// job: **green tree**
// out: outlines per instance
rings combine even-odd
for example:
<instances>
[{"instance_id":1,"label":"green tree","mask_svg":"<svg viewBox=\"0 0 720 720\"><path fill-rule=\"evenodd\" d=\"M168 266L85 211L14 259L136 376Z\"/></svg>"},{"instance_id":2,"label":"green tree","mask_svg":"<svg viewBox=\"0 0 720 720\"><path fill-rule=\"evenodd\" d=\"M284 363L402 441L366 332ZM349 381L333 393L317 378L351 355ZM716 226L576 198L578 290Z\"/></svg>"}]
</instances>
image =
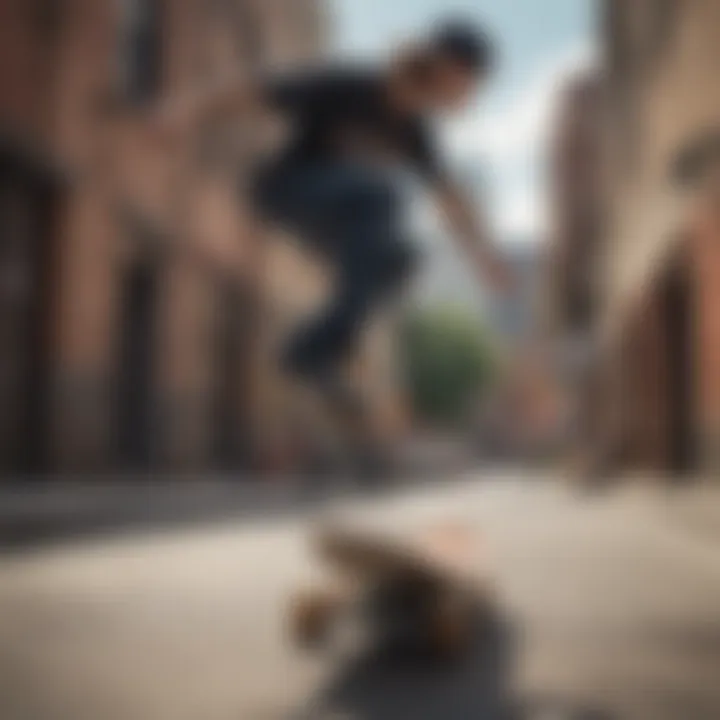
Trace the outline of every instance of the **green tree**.
<instances>
[{"instance_id":1,"label":"green tree","mask_svg":"<svg viewBox=\"0 0 720 720\"><path fill-rule=\"evenodd\" d=\"M486 334L475 314L461 307L451 306L440 306L412 311L404 322L401 337L401 355L404 380L416 417L431 424L450 426L465 421L477 405L480 394L491 378L494 364Z\"/></svg>"}]
</instances>

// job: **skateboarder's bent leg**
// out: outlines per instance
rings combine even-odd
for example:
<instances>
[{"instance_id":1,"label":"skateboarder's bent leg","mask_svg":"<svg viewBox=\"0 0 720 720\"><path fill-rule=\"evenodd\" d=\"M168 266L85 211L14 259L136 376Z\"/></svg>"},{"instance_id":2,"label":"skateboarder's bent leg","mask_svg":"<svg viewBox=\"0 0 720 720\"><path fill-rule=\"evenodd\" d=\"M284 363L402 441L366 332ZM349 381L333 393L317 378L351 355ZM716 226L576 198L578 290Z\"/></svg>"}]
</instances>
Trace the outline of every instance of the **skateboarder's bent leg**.
<instances>
[{"instance_id":1,"label":"skateboarder's bent leg","mask_svg":"<svg viewBox=\"0 0 720 720\"><path fill-rule=\"evenodd\" d=\"M329 304L292 337L285 354L285 362L290 371L303 375L320 375L335 371L352 354L364 326L374 311L400 289L411 273L415 258L401 231L399 202L393 188L388 183L378 182L372 183L363 178L354 185L349 185L332 210L332 237L328 242L328 254L336 269L335 288Z\"/></svg>"}]
</instances>

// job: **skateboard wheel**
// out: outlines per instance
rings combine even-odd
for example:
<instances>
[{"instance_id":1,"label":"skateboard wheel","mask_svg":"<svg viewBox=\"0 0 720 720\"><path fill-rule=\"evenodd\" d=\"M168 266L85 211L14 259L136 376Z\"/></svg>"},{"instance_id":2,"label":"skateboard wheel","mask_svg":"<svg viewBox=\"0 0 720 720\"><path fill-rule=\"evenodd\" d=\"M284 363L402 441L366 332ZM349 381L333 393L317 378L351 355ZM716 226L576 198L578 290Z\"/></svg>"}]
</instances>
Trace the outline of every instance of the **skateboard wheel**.
<instances>
[{"instance_id":1,"label":"skateboard wheel","mask_svg":"<svg viewBox=\"0 0 720 720\"><path fill-rule=\"evenodd\" d=\"M432 627L432 634L431 641L432 651L442 658L457 658L463 655L471 643L472 629L472 621L471 612L466 603L458 598L445 598L438 603Z\"/></svg>"},{"instance_id":2,"label":"skateboard wheel","mask_svg":"<svg viewBox=\"0 0 720 720\"><path fill-rule=\"evenodd\" d=\"M300 594L293 600L290 611L290 628L293 642L302 647L313 647L323 644L326 638L337 607L337 601L329 594L318 591Z\"/></svg>"}]
</instances>

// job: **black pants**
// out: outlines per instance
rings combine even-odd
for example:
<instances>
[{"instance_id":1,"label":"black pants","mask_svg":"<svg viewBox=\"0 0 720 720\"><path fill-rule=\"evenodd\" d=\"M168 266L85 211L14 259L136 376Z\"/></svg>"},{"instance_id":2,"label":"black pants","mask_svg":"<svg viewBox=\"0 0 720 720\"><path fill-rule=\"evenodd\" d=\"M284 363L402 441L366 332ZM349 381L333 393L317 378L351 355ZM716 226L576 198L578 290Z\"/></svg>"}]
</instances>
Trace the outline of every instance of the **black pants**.
<instances>
[{"instance_id":1,"label":"black pants","mask_svg":"<svg viewBox=\"0 0 720 720\"><path fill-rule=\"evenodd\" d=\"M321 312L292 336L284 357L290 370L303 375L321 373L337 368L353 351L361 331L372 312L405 283L415 263L415 253L403 236L400 198L395 184L381 172L356 164L336 162L289 167L277 170L262 181L258 194L261 207L271 220L291 231L324 253L336 270L336 283L331 301Z\"/></svg>"}]
</instances>

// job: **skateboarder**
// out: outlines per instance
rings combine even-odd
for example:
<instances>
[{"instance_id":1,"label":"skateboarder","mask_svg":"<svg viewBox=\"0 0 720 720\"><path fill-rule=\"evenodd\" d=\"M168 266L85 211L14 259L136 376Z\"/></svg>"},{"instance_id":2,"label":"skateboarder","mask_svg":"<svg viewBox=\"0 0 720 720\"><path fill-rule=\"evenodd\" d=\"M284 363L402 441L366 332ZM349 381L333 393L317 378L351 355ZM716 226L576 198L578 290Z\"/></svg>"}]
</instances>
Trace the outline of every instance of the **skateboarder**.
<instances>
[{"instance_id":1,"label":"skateboarder","mask_svg":"<svg viewBox=\"0 0 720 720\"><path fill-rule=\"evenodd\" d=\"M489 243L482 217L446 167L434 143L430 123L437 116L464 108L488 77L493 65L493 47L485 32L466 23L453 22L435 28L427 37L397 53L389 63L375 67L332 64L263 81L231 83L189 103L187 112L176 106L173 122L194 122L260 105L285 118L291 129L288 143L257 171L256 202L265 218L288 229L324 253L338 274L334 295L322 312L294 333L283 356L284 369L321 390L324 395L362 435L362 413L341 369L351 356L362 329L372 314L405 284L415 263L415 254L401 219L405 170L425 183L471 265L496 287L506 283L505 267Z\"/></svg>"}]
</instances>

